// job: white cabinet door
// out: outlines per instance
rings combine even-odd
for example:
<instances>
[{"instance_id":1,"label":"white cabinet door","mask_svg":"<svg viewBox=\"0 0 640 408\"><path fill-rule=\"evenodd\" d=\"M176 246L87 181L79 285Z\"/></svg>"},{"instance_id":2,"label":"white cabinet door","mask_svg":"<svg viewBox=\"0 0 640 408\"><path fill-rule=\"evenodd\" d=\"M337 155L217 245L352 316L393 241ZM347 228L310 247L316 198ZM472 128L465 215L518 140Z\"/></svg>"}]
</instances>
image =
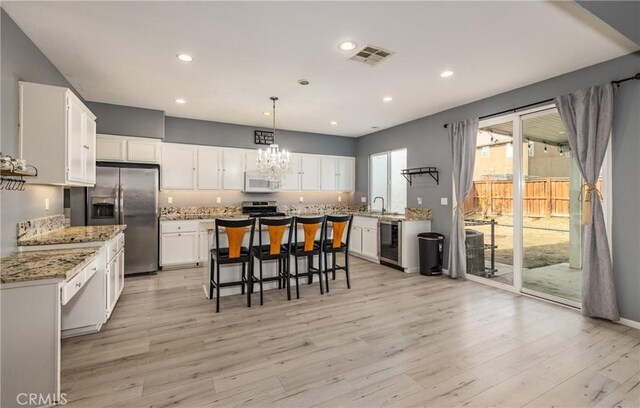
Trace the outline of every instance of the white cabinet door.
<instances>
[{"instance_id":1,"label":"white cabinet door","mask_svg":"<svg viewBox=\"0 0 640 408\"><path fill-rule=\"evenodd\" d=\"M161 234L161 263L163 266L168 265L172 265L189 264L198 262L198 247L199 233L195 232L191 232L187 233L171 233Z\"/></svg>"},{"instance_id":2,"label":"white cabinet door","mask_svg":"<svg viewBox=\"0 0 640 408\"><path fill-rule=\"evenodd\" d=\"M198 151L198 170L197 174L198 182L198 189L203 190L216 190L220 189L220 172L221 168L220 157L220 150L213 148L200 148Z\"/></svg>"},{"instance_id":3,"label":"white cabinet door","mask_svg":"<svg viewBox=\"0 0 640 408\"><path fill-rule=\"evenodd\" d=\"M362 228L354 226L352 228L350 239L350 243L349 252L358 254L362 253Z\"/></svg>"},{"instance_id":4,"label":"white cabinet door","mask_svg":"<svg viewBox=\"0 0 640 408\"><path fill-rule=\"evenodd\" d=\"M116 301L118 295L117 292L118 270L118 258L117 256L107 265L108 270L107 287L107 298L108 302L107 307L107 317L110 316Z\"/></svg>"},{"instance_id":5,"label":"white cabinet door","mask_svg":"<svg viewBox=\"0 0 640 408\"><path fill-rule=\"evenodd\" d=\"M208 233L206 232L200 232L199 235L199 254L198 261L200 262L204 262L208 260L209 256L209 250Z\"/></svg>"},{"instance_id":6,"label":"white cabinet door","mask_svg":"<svg viewBox=\"0 0 640 408\"><path fill-rule=\"evenodd\" d=\"M115 297L119 298L120 294L121 294L124 287L124 282L125 260L125 252L123 248L119 253L118 256L118 267L117 290L117 296Z\"/></svg>"},{"instance_id":7,"label":"white cabinet door","mask_svg":"<svg viewBox=\"0 0 640 408\"><path fill-rule=\"evenodd\" d=\"M367 228L362 228L362 254L369 257L374 258L378 257L377 233L377 229Z\"/></svg>"},{"instance_id":8,"label":"white cabinet door","mask_svg":"<svg viewBox=\"0 0 640 408\"><path fill-rule=\"evenodd\" d=\"M241 150L235 149L223 150L223 165L222 169L223 181L222 185L223 189L232 190L242 190L244 185L244 152Z\"/></svg>"},{"instance_id":9,"label":"white cabinet door","mask_svg":"<svg viewBox=\"0 0 640 408\"><path fill-rule=\"evenodd\" d=\"M91 184L95 184L96 178L96 122L89 114L85 113L84 141L83 145L84 151L84 161L85 171L84 169L85 182Z\"/></svg>"},{"instance_id":10,"label":"white cabinet door","mask_svg":"<svg viewBox=\"0 0 640 408\"><path fill-rule=\"evenodd\" d=\"M319 191L320 189L319 181L320 171L320 160L317 156L307 155L302 155L301 160L301 190L308 191Z\"/></svg>"},{"instance_id":11,"label":"white cabinet door","mask_svg":"<svg viewBox=\"0 0 640 408\"><path fill-rule=\"evenodd\" d=\"M281 186L282 191L300 191L301 165L301 155L293 153L290 156L290 167L288 172L283 176Z\"/></svg>"},{"instance_id":12,"label":"white cabinet door","mask_svg":"<svg viewBox=\"0 0 640 408\"><path fill-rule=\"evenodd\" d=\"M253 171L258 170L257 162L258 156L258 151L256 150L250 150L245 153L245 170L248 171Z\"/></svg>"},{"instance_id":13,"label":"white cabinet door","mask_svg":"<svg viewBox=\"0 0 640 408\"><path fill-rule=\"evenodd\" d=\"M96 138L96 160L113 161L126 161L126 142L123 138L105 135L98 135Z\"/></svg>"},{"instance_id":14,"label":"white cabinet door","mask_svg":"<svg viewBox=\"0 0 640 408\"><path fill-rule=\"evenodd\" d=\"M323 191L335 191L337 186L337 159L330 157L322 157L320 160L320 171L321 175L320 188Z\"/></svg>"},{"instance_id":15,"label":"white cabinet door","mask_svg":"<svg viewBox=\"0 0 640 408\"><path fill-rule=\"evenodd\" d=\"M196 149L187 145L176 145L164 144L162 147L161 170L161 189L190 190L195 189L196 158Z\"/></svg>"},{"instance_id":16,"label":"white cabinet door","mask_svg":"<svg viewBox=\"0 0 640 408\"><path fill-rule=\"evenodd\" d=\"M83 183L85 179L84 142L85 112L82 104L78 99L72 96L67 96L68 109L67 110L67 180L71 182Z\"/></svg>"},{"instance_id":17,"label":"white cabinet door","mask_svg":"<svg viewBox=\"0 0 640 408\"><path fill-rule=\"evenodd\" d=\"M355 158L339 158L337 163L338 183L337 190L344 192L351 192L355 190Z\"/></svg>"},{"instance_id":18,"label":"white cabinet door","mask_svg":"<svg viewBox=\"0 0 640 408\"><path fill-rule=\"evenodd\" d=\"M147 163L159 163L159 142L151 140L129 139L127 142L127 160L132 162Z\"/></svg>"}]
</instances>

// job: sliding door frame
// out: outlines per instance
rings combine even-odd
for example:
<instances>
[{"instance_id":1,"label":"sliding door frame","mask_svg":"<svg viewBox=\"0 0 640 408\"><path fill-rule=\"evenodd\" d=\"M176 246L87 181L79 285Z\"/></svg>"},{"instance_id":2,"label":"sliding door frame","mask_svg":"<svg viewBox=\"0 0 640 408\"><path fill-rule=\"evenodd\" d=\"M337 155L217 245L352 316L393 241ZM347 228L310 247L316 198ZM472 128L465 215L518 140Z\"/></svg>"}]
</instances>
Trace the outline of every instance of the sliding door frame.
<instances>
[{"instance_id":1,"label":"sliding door frame","mask_svg":"<svg viewBox=\"0 0 640 408\"><path fill-rule=\"evenodd\" d=\"M523 288L523 256L524 252L523 241L523 197L525 181L523 175L523 148L513 148L513 155L513 285L510 285L472 274L466 274L466 279L513 292L531 296L563 305L580 309L582 305L578 302L533 290ZM508 122L512 123L513 136L512 141L514 147L523 145L522 128L524 119L548 114L558 110L554 103L548 104L479 121L479 130L485 127ZM612 249L612 168L611 139L610 139L603 165L601 175L602 179L603 207L610 252L613 260ZM454 187L452 213L458 204Z\"/></svg>"}]
</instances>

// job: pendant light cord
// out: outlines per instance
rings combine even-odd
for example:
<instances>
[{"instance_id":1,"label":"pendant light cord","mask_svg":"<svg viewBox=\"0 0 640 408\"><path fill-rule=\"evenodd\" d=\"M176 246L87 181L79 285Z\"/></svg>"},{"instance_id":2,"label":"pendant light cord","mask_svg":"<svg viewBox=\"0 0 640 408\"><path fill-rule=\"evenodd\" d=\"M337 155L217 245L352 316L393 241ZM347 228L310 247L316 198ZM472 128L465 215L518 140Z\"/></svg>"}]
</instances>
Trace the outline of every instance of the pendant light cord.
<instances>
[{"instance_id":1,"label":"pendant light cord","mask_svg":"<svg viewBox=\"0 0 640 408\"><path fill-rule=\"evenodd\" d=\"M273 131L274 143L276 143L276 138L275 140L276 132L276 102L278 99L278 97L270 97L270 98L273 102Z\"/></svg>"}]
</instances>

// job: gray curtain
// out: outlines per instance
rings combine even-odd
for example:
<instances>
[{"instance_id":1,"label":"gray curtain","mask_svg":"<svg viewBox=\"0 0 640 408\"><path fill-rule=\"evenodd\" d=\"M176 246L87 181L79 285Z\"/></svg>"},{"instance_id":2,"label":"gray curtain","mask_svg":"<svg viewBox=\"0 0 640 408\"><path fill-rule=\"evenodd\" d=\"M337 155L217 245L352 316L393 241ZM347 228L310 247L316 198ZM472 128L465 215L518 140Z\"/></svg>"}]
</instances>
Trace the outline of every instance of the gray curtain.
<instances>
[{"instance_id":1,"label":"gray curtain","mask_svg":"<svg viewBox=\"0 0 640 408\"><path fill-rule=\"evenodd\" d=\"M585 195L586 212L587 216L583 231L584 252L583 261L582 313L586 316L603 318L611 320L619 320L619 315L613 277L613 271L600 193L596 188L611 133L613 115L614 95L615 88L611 83L585 89L554 99L567 132L569 144L585 182L581 195Z\"/></svg>"},{"instance_id":2,"label":"gray curtain","mask_svg":"<svg viewBox=\"0 0 640 408\"><path fill-rule=\"evenodd\" d=\"M453 161L453 179L455 196L458 204L455 209L450 237L449 262L449 272L451 278L465 278L466 272L466 262L465 231L463 213L463 204L473 185L473 175L475 162L476 144L479 119L471 119L464 121L448 124L448 129L452 151Z\"/></svg>"}]
</instances>

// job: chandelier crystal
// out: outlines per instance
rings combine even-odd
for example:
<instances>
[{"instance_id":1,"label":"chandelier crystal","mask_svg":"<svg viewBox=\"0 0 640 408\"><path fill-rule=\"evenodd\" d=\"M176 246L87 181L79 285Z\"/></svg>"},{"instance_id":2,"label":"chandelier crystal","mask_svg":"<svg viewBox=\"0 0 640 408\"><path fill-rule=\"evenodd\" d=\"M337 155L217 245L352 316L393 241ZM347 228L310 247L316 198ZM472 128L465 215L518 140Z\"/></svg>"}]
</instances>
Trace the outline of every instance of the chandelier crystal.
<instances>
[{"instance_id":1,"label":"chandelier crystal","mask_svg":"<svg viewBox=\"0 0 640 408\"><path fill-rule=\"evenodd\" d=\"M265 174L268 180L274 182L279 182L285 173L289 170L290 160L290 153L283 149L281 150L278 145L274 143L265 149L259 149L258 153L257 166L260 171ZM271 97L270 99L273 103L273 130L274 142L275 140L276 131L275 120L276 114L275 109L275 105L278 98L276 97Z\"/></svg>"}]
</instances>

